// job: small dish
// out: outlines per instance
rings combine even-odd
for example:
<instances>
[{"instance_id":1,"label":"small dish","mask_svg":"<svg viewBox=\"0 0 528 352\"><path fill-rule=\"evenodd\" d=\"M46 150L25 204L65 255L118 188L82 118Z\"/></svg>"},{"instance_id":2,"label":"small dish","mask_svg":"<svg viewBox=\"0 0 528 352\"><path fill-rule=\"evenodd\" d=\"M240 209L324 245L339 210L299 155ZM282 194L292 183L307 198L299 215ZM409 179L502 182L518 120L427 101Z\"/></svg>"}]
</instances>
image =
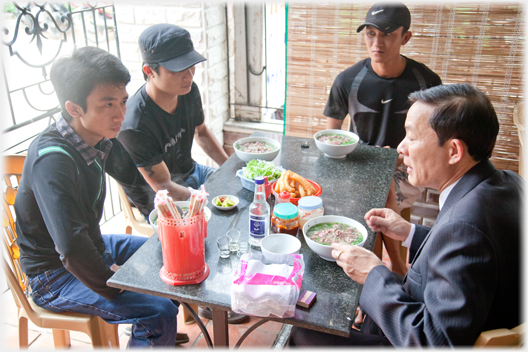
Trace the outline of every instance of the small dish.
<instances>
[{"instance_id":1,"label":"small dish","mask_svg":"<svg viewBox=\"0 0 528 352\"><path fill-rule=\"evenodd\" d=\"M215 197L212 202L213 206L220 210L229 210L234 208L239 204L239 200L236 196L230 195L221 195L216 197ZM223 202L228 201L228 203L226 204L231 204L233 205L225 205L227 206L221 205L217 205L217 204L219 200L223 203Z\"/></svg>"}]
</instances>

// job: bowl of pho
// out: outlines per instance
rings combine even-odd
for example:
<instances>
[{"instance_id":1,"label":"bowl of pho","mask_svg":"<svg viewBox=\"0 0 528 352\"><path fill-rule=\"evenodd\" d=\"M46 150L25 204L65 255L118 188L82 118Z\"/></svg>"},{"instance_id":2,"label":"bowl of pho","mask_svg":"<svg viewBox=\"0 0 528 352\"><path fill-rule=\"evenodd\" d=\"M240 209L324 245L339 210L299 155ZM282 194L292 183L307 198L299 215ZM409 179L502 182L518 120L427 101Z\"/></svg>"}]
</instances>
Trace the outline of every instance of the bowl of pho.
<instances>
[{"instance_id":1,"label":"bowl of pho","mask_svg":"<svg viewBox=\"0 0 528 352\"><path fill-rule=\"evenodd\" d=\"M305 223L303 227L303 235L306 242L310 249L317 254L323 259L329 261L335 261L331 254L332 250L332 243L336 242L354 245L363 246L368 236L367 230L362 224L355 220L346 217L334 215L326 215L314 218Z\"/></svg>"},{"instance_id":2,"label":"bowl of pho","mask_svg":"<svg viewBox=\"0 0 528 352\"><path fill-rule=\"evenodd\" d=\"M254 159L258 159L267 161L271 161L275 159L279 153L281 146L280 142L270 138L262 137L246 137L238 140L233 143L233 147L238 158L247 163Z\"/></svg>"},{"instance_id":3,"label":"bowl of pho","mask_svg":"<svg viewBox=\"0 0 528 352\"><path fill-rule=\"evenodd\" d=\"M346 155L351 153L357 146L359 142L359 136L349 131L334 129L320 131L314 134L314 140L318 149L328 157L337 159L346 157Z\"/></svg>"}]
</instances>

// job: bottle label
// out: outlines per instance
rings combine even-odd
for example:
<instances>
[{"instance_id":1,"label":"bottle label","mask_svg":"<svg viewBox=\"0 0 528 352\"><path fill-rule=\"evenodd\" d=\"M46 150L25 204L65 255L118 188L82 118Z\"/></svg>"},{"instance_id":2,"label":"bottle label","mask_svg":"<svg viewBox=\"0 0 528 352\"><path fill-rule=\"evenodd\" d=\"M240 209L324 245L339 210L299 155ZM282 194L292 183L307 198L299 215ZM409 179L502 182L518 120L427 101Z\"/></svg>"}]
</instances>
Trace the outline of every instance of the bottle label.
<instances>
[{"instance_id":1,"label":"bottle label","mask_svg":"<svg viewBox=\"0 0 528 352\"><path fill-rule=\"evenodd\" d=\"M263 216L250 215L250 236L254 237L255 238L264 238L265 236L266 224L266 218L267 217Z\"/></svg>"}]
</instances>

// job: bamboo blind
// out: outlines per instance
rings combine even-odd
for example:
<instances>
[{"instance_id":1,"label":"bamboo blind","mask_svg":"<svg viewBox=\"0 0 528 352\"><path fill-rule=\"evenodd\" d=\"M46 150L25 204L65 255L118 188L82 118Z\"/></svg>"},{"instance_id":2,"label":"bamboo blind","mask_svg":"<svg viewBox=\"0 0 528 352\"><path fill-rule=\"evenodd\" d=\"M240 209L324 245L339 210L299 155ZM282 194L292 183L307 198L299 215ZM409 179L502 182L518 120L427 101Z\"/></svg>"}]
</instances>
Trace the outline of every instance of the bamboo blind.
<instances>
[{"instance_id":1,"label":"bamboo blind","mask_svg":"<svg viewBox=\"0 0 528 352\"><path fill-rule=\"evenodd\" d=\"M425 64L440 76L444 84L470 82L489 96L495 107L501 126L495 149L491 160L498 168L518 171L519 147L517 129L513 122L513 113L515 105L523 101L523 81L524 11L521 3L469 3L465 4L432 3L424 5L408 4L412 16L411 29L413 35L408 44L402 47L402 54ZM323 4L319 3L290 3L288 9L287 28L287 85L285 134L294 136L307 137L326 127L326 118L323 113L332 83L340 72L368 56L361 34L356 33L357 27L364 22L366 13L373 3L356 4L344 3ZM347 116L342 129L348 129L350 121Z\"/></svg>"}]
</instances>

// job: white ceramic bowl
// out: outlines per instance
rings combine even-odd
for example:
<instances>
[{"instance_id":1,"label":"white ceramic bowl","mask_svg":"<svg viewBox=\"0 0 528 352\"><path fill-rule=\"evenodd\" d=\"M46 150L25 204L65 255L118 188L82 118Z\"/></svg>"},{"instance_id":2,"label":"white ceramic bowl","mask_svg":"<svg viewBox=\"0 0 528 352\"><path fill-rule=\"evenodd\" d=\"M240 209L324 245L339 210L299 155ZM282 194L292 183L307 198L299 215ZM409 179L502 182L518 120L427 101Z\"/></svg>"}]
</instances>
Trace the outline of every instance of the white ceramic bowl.
<instances>
[{"instance_id":1,"label":"white ceramic bowl","mask_svg":"<svg viewBox=\"0 0 528 352\"><path fill-rule=\"evenodd\" d=\"M236 196L230 195L220 195L216 197L215 197L212 202L213 206L220 210L230 210L234 208L239 204L239 200ZM220 197L229 197L229 199L235 203L233 206L225 207L216 205L216 199Z\"/></svg>"},{"instance_id":2,"label":"white ceramic bowl","mask_svg":"<svg viewBox=\"0 0 528 352\"><path fill-rule=\"evenodd\" d=\"M156 234L158 234L158 227L157 222L158 220L157 209L153 209L153 210L149 215L149 222L151 226L155 231ZM185 211L187 209L183 209L189 207L189 201L176 201L175 204L179 206ZM205 219L207 223L211 217L211 210L207 207L204 208L205 214Z\"/></svg>"},{"instance_id":3,"label":"white ceramic bowl","mask_svg":"<svg viewBox=\"0 0 528 352\"><path fill-rule=\"evenodd\" d=\"M291 235L287 234L270 234L262 239L261 244L261 250L264 257L268 260L272 262L283 262L285 254L290 254L299 253L301 246L301 242L295 237Z\"/></svg>"},{"instance_id":4,"label":"white ceramic bowl","mask_svg":"<svg viewBox=\"0 0 528 352\"><path fill-rule=\"evenodd\" d=\"M362 224L357 221L343 216L331 215L326 215L314 218L305 223L303 227L303 235L306 242L310 249L320 256L322 258L328 261L335 261L331 254L332 250L332 245L324 245L317 243L306 236L306 234L311 227L317 224L324 223L334 222L343 223L352 226L356 227L361 233L363 235L363 239L361 243L357 244L359 246L363 246L366 241L368 234L366 228Z\"/></svg>"},{"instance_id":5,"label":"white ceramic bowl","mask_svg":"<svg viewBox=\"0 0 528 352\"><path fill-rule=\"evenodd\" d=\"M275 159L280 151L282 145L277 141L273 139L264 137L245 137L247 138L242 138L238 140L233 143L233 147L237 156L243 161L247 163L254 159L259 159L269 161L271 161ZM249 153L238 150L238 145L249 142L255 142L257 141L270 143L277 148L274 151L265 153Z\"/></svg>"},{"instance_id":6,"label":"white ceramic bowl","mask_svg":"<svg viewBox=\"0 0 528 352\"><path fill-rule=\"evenodd\" d=\"M335 129L331 129L327 130L320 131L314 134L314 140L316 145L320 151L324 153L326 157L333 158L342 158L346 157L346 155L351 153L357 146L359 142L359 136L351 132L342 130ZM325 143L318 140L318 138L326 134L341 134L354 139L355 141L354 143L347 145L334 145Z\"/></svg>"}]
</instances>

